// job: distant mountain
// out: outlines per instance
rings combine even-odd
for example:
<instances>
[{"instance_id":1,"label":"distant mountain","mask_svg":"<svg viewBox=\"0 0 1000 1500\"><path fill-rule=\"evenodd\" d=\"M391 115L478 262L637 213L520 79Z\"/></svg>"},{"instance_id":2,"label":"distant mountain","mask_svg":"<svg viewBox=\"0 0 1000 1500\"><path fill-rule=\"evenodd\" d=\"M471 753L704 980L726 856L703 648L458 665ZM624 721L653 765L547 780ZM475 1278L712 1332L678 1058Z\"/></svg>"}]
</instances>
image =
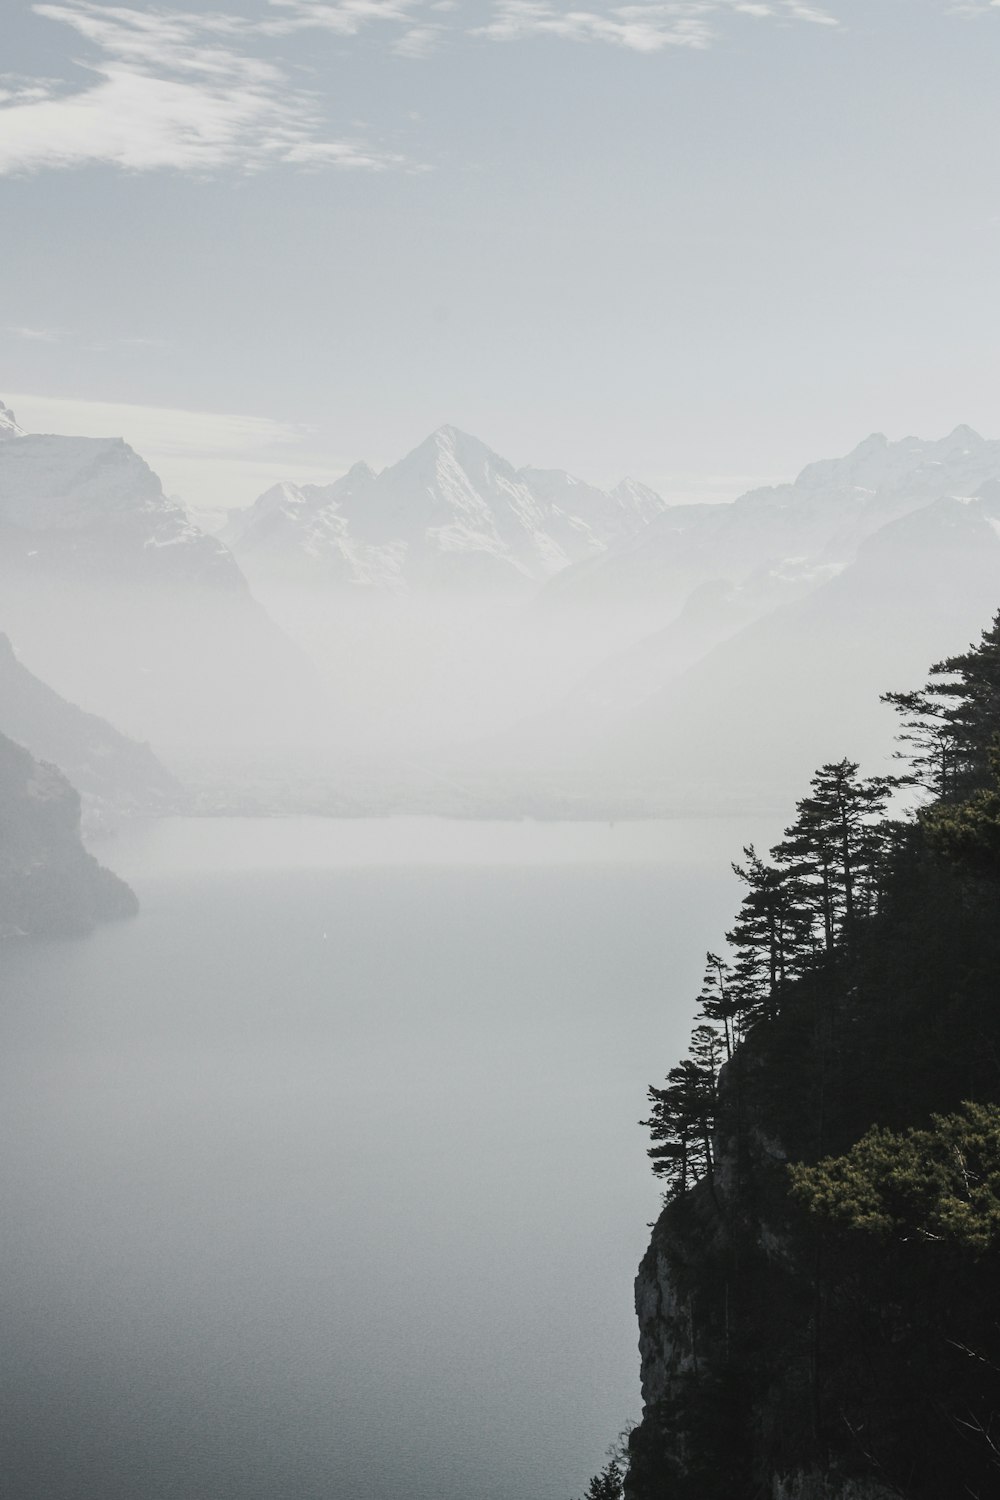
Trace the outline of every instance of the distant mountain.
<instances>
[{"instance_id":1,"label":"distant mountain","mask_svg":"<svg viewBox=\"0 0 1000 1500\"><path fill-rule=\"evenodd\" d=\"M138 909L134 895L122 881L98 864L84 848L79 836L80 798L62 774L53 767L34 759L28 751L0 734L0 937L58 937L85 934L98 922L130 916Z\"/></svg>"},{"instance_id":2,"label":"distant mountain","mask_svg":"<svg viewBox=\"0 0 1000 1500\"><path fill-rule=\"evenodd\" d=\"M1000 600L1000 481L982 485L976 497L942 497L885 525L862 544L854 561L804 598L768 613L719 645L611 726L599 755L665 787L739 788L745 794L774 790L791 775L805 778L823 756L863 758L871 770L889 762L896 717L877 701L885 688L907 689L919 681L923 663L936 652L962 651Z\"/></svg>"},{"instance_id":3,"label":"distant mountain","mask_svg":"<svg viewBox=\"0 0 1000 1500\"><path fill-rule=\"evenodd\" d=\"M17 426L11 411L0 403L0 577L6 578L28 571L65 578L70 584L85 581L153 585L182 582L245 593L245 583L227 548L195 527L179 504L167 498L155 473L123 440L27 434Z\"/></svg>"},{"instance_id":4,"label":"distant mountain","mask_svg":"<svg viewBox=\"0 0 1000 1500\"><path fill-rule=\"evenodd\" d=\"M793 482L751 490L731 504L668 506L642 531L597 558L568 569L551 582L547 591L553 603L657 600L669 619L695 587L718 578L737 584L759 569L842 567L853 558L863 540L889 522L944 496L972 496L985 481L1000 477L1000 441L984 439L969 427L960 426L944 439L928 441L910 437L891 444L882 433L870 436L845 457L811 464Z\"/></svg>"},{"instance_id":5,"label":"distant mountain","mask_svg":"<svg viewBox=\"0 0 1000 1500\"><path fill-rule=\"evenodd\" d=\"M545 591L579 607L587 596L604 609L631 607L642 593L661 598L670 622L610 653L541 712L480 746L479 775L486 765L525 784L568 785L581 797L636 806L740 805L777 799L783 782L810 774L816 758L831 751L883 761L892 751L893 716L877 703L885 683L905 686L940 640L959 650L1000 599L1000 447L961 427L941 442L868 440L845 459L812 465L793 484L754 492L731 505L706 507L706 515L664 513L649 525L644 538L597 561L589 573L573 567Z\"/></svg>"},{"instance_id":6,"label":"distant mountain","mask_svg":"<svg viewBox=\"0 0 1000 1500\"><path fill-rule=\"evenodd\" d=\"M155 813L177 806L182 790L147 746L127 738L102 719L77 708L38 679L17 658L7 637L0 633L0 730L39 758L58 767L85 799L100 811Z\"/></svg>"},{"instance_id":7,"label":"distant mountain","mask_svg":"<svg viewBox=\"0 0 1000 1500\"><path fill-rule=\"evenodd\" d=\"M156 475L123 440L25 434L5 407L0 424L0 622L41 677L65 697L159 747L270 742L277 737L306 738L315 733L318 682L306 662L255 601L235 559L222 543L195 527L178 503L167 498Z\"/></svg>"},{"instance_id":8,"label":"distant mountain","mask_svg":"<svg viewBox=\"0 0 1000 1500\"><path fill-rule=\"evenodd\" d=\"M630 480L606 492L559 471L517 469L475 438L446 425L398 463L377 473L361 462L329 486L277 484L246 510L234 513L222 534L253 582L282 580L369 589L524 590L580 560L601 554L613 543L634 535L665 507L654 492Z\"/></svg>"}]
</instances>

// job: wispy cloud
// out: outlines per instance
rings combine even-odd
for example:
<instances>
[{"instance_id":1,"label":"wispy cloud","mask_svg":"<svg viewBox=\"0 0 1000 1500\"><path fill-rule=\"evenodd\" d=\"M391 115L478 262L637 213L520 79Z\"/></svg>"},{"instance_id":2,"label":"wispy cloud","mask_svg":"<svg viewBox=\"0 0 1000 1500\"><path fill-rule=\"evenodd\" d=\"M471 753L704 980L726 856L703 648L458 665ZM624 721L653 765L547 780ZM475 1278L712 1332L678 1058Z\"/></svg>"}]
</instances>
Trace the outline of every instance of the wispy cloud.
<instances>
[{"instance_id":1,"label":"wispy cloud","mask_svg":"<svg viewBox=\"0 0 1000 1500\"><path fill-rule=\"evenodd\" d=\"M36 344L67 346L71 348L105 352L119 350L129 352L158 350L169 347L169 339L141 335L106 338L95 342L75 331L59 328L9 325L0 330L0 336Z\"/></svg>"},{"instance_id":2,"label":"wispy cloud","mask_svg":"<svg viewBox=\"0 0 1000 1500\"><path fill-rule=\"evenodd\" d=\"M420 60L465 35L501 44L543 38L609 45L639 53L708 48L734 22L837 26L840 0L635 0L596 0L477 0L486 9L473 22L458 0L269 0L252 15L204 8L180 10L77 0L40 0L31 7L40 16L72 30L89 49L76 63L86 74L83 82L0 73L0 175L101 163L138 173L162 168L211 174L225 169L255 172L274 166L313 169L328 167L373 171L414 166L396 150L330 127L328 94L303 88L298 74L278 54L282 41L311 32L349 40L371 30L394 55ZM940 0L955 13L997 12L1000 0Z\"/></svg>"},{"instance_id":3,"label":"wispy cloud","mask_svg":"<svg viewBox=\"0 0 1000 1500\"><path fill-rule=\"evenodd\" d=\"M372 23L410 24L417 0L342 0L338 3L329 3L325 0L269 0L270 5L282 13L273 19L260 23L256 29L263 34L279 36L309 29L320 29L344 36L353 36Z\"/></svg>"},{"instance_id":4,"label":"wispy cloud","mask_svg":"<svg viewBox=\"0 0 1000 1500\"><path fill-rule=\"evenodd\" d=\"M56 344L62 341L63 335L61 331L56 329L38 328L23 326L9 326L6 330L7 334L22 341L49 344Z\"/></svg>"},{"instance_id":5,"label":"wispy cloud","mask_svg":"<svg viewBox=\"0 0 1000 1500\"><path fill-rule=\"evenodd\" d=\"M720 20L736 14L760 20L791 20L831 26L838 25L836 18L822 9L793 0L665 0L587 9L540 0L498 0L491 22L477 30L479 35L498 41L515 41L534 37L549 36L577 42L601 42L648 54L670 48L706 49L716 39Z\"/></svg>"},{"instance_id":6,"label":"wispy cloud","mask_svg":"<svg viewBox=\"0 0 1000 1500\"><path fill-rule=\"evenodd\" d=\"M255 171L277 163L379 170L404 164L403 157L362 140L331 138L320 98L293 85L284 66L259 53L259 39L306 26L321 26L350 35L373 19L406 19L406 5L380 0L345 0L338 6L303 0L281 0L274 8L288 13L261 22L223 13L152 10L97 4L90 0L34 5L37 15L69 26L89 43L93 54L83 64L93 80L78 89L44 80L0 81L0 175L102 163L137 172L163 168L208 172L229 168Z\"/></svg>"}]
</instances>

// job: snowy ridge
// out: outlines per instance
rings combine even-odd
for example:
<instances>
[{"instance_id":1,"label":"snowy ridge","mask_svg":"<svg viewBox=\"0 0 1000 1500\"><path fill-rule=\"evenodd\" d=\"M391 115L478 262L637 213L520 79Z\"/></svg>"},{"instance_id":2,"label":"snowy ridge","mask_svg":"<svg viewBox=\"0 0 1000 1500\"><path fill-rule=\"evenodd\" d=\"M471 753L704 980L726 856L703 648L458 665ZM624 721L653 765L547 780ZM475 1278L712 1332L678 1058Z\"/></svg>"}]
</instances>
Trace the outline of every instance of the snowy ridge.
<instances>
[{"instance_id":1,"label":"snowy ridge","mask_svg":"<svg viewBox=\"0 0 1000 1500\"><path fill-rule=\"evenodd\" d=\"M26 435L17 423L13 411L0 400L0 440L11 437L17 437Z\"/></svg>"},{"instance_id":2,"label":"snowy ridge","mask_svg":"<svg viewBox=\"0 0 1000 1500\"><path fill-rule=\"evenodd\" d=\"M793 482L751 490L730 504L667 506L649 520L648 525L595 560L571 568L553 584L560 597L577 600L659 598L678 606L692 589L715 577L736 583L757 569L779 567L783 558L795 559L797 567L844 567L867 537L893 520L947 496L976 494L984 483L1000 477L1000 441L985 439L968 427L960 426L946 437L931 441L910 437L891 443L883 434L873 434L845 456L808 465Z\"/></svg>"},{"instance_id":3,"label":"snowy ridge","mask_svg":"<svg viewBox=\"0 0 1000 1500\"><path fill-rule=\"evenodd\" d=\"M251 576L313 577L313 581L399 589L493 585L501 589L523 587L550 577L578 560L599 555L614 541L632 535L665 506L654 492L629 480L607 493L562 471L518 470L476 438L445 425L399 462L377 474L363 462L327 486L279 484L231 518L222 535Z\"/></svg>"},{"instance_id":4,"label":"snowy ridge","mask_svg":"<svg viewBox=\"0 0 1000 1500\"><path fill-rule=\"evenodd\" d=\"M143 576L168 570L172 576L242 588L240 574L226 548L195 525L179 502L166 496L158 478L140 456L120 438L107 439L27 434L18 426L10 409L0 403L0 529L4 534L5 564L10 567L27 558L58 560L76 570L88 567ZM155 561L156 555L169 549L170 563Z\"/></svg>"}]
</instances>

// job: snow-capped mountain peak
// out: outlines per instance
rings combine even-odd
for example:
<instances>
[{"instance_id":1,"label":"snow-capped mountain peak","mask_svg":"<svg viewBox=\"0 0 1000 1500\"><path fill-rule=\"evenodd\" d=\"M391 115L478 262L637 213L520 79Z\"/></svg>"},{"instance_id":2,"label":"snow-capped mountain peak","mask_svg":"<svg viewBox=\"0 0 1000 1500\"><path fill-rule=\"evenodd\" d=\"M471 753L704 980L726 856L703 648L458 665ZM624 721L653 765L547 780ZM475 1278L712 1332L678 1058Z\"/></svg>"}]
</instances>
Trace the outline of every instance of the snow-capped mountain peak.
<instances>
[{"instance_id":1,"label":"snow-capped mountain peak","mask_svg":"<svg viewBox=\"0 0 1000 1500\"><path fill-rule=\"evenodd\" d=\"M446 423L398 462L376 473L366 464L357 464L332 484L320 486L278 486L233 518L224 535L243 563L258 578L301 577L307 562L317 584L351 583L369 585L517 590L550 577L574 561L601 553L611 541L633 533L664 503L650 491L628 484L609 494L560 470L518 469L476 437Z\"/></svg>"},{"instance_id":2,"label":"snow-capped mountain peak","mask_svg":"<svg viewBox=\"0 0 1000 1500\"><path fill-rule=\"evenodd\" d=\"M0 441L10 438L27 436L25 432L17 423L13 411L0 400Z\"/></svg>"}]
</instances>

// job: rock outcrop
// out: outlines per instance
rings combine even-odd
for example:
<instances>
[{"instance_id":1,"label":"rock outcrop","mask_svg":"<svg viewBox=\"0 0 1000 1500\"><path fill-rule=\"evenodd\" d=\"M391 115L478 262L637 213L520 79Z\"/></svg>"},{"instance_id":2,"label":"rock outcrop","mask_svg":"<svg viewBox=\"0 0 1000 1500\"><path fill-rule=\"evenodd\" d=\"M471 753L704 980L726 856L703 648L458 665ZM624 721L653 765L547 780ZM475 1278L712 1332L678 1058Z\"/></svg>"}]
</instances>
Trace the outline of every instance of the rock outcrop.
<instances>
[{"instance_id":1,"label":"rock outcrop","mask_svg":"<svg viewBox=\"0 0 1000 1500\"><path fill-rule=\"evenodd\" d=\"M0 734L0 937L68 937L86 934L99 922L133 916L138 910L137 900L127 885L103 867L85 850L80 838L80 797L58 769L35 759L28 751Z\"/></svg>"}]
</instances>

